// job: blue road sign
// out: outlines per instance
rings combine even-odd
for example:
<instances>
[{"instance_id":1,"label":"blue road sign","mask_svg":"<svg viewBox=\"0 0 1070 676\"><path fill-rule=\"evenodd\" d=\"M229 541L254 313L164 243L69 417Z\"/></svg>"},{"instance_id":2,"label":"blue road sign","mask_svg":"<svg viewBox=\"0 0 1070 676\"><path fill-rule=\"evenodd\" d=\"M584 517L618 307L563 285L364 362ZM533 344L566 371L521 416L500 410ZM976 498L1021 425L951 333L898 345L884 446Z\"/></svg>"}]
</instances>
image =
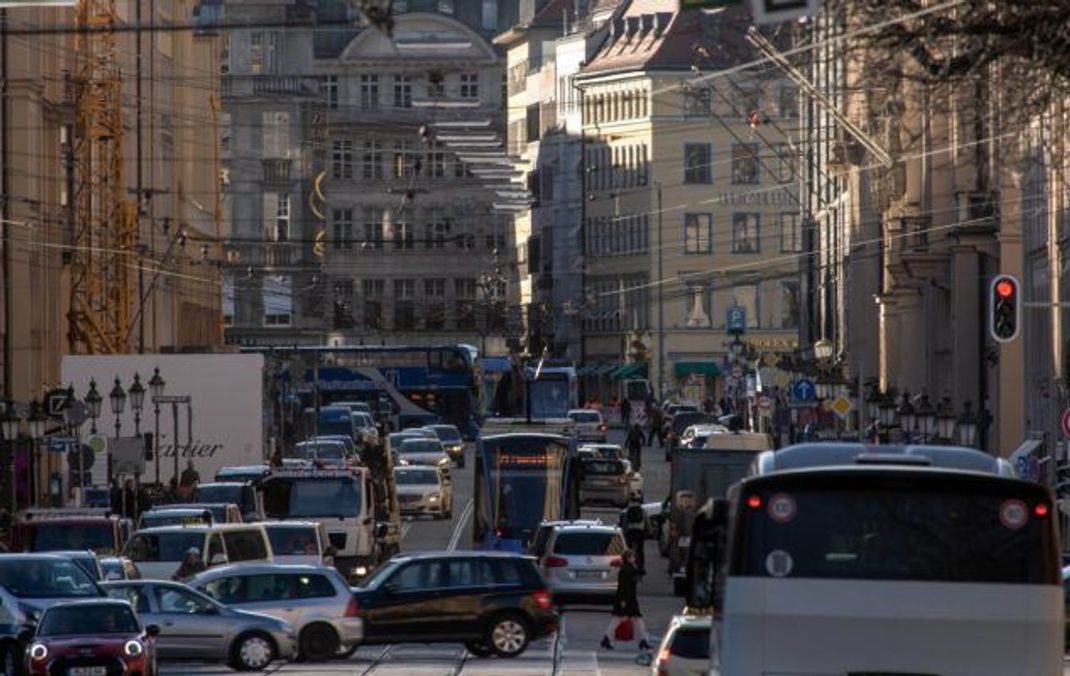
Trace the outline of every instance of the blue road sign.
<instances>
[{"instance_id":1,"label":"blue road sign","mask_svg":"<svg viewBox=\"0 0 1070 676\"><path fill-rule=\"evenodd\" d=\"M812 381L805 379L801 379L793 382L791 386L791 392L793 400L797 402L809 402L814 400L816 396L816 387Z\"/></svg>"},{"instance_id":2,"label":"blue road sign","mask_svg":"<svg viewBox=\"0 0 1070 676\"><path fill-rule=\"evenodd\" d=\"M726 331L733 333L745 333L747 325L746 308L741 306L735 305L727 308L726 313Z\"/></svg>"}]
</instances>

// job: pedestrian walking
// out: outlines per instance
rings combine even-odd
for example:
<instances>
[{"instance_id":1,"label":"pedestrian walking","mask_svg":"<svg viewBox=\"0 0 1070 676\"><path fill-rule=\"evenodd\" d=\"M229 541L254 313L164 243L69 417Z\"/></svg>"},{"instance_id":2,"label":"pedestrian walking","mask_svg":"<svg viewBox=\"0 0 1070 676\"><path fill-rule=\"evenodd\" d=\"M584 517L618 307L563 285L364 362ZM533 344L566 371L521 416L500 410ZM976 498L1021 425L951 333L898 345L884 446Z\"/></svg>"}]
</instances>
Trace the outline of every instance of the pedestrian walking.
<instances>
[{"instance_id":1,"label":"pedestrian walking","mask_svg":"<svg viewBox=\"0 0 1070 676\"><path fill-rule=\"evenodd\" d=\"M640 575L645 575L645 540L650 527L649 519L642 507L641 498L637 492L633 492L630 498L630 504L622 510L619 521L628 548L635 553L636 564Z\"/></svg>"},{"instance_id":2,"label":"pedestrian walking","mask_svg":"<svg viewBox=\"0 0 1070 676\"><path fill-rule=\"evenodd\" d=\"M625 428L629 427L631 418L632 411L631 402L626 398L620 403L620 410L622 422Z\"/></svg>"},{"instance_id":3,"label":"pedestrian walking","mask_svg":"<svg viewBox=\"0 0 1070 676\"><path fill-rule=\"evenodd\" d=\"M657 437L659 448L664 446L664 420L661 408L654 406L650 415L650 432L647 445L653 447L655 437Z\"/></svg>"},{"instance_id":4,"label":"pedestrian walking","mask_svg":"<svg viewBox=\"0 0 1070 676\"><path fill-rule=\"evenodd\" d=\"M629 459L635 471L641 471L642 459L642 449L644 441L644 435L642 429L637 422L630 428L625 442Z\"/></svg>"},{"instance_id":5,"label":"pedestrian walking","mask_svg":"<svg viewBox=\"0 0 1070 676\"><path fill-rule=\"evenodd\" d=\"M608 650L614 649L613 640L617 633L618 628L625 622L631 622L640 641L638 646L640 650L650 650L651 646L638 602L637 592L639 573L635 563L635 553L626 549L622 556L623 561L618 573L617 587L613 602L612 616L607 627L601 643L601 647Z\"/></svg>"}]
</instances>

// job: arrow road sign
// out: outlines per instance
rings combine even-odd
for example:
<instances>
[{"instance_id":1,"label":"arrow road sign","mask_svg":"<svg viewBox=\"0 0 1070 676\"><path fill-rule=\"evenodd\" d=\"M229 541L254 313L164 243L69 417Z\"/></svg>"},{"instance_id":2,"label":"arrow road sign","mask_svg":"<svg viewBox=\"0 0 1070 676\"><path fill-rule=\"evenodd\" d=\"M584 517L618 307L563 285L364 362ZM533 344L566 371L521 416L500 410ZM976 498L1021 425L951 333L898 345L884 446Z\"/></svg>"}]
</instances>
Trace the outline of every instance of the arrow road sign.
<instances>
[{"instance_id":1,"label":"arrow road sign","mask_svg":"<svg viewBox=\"0 0 1070 676\"><path fill-rule=\"evenodd\" d=\"M816 388L811 380L801 379L792 383L791 390L792 398L797 402L809 402L814 400L816 396Z\"/></svg>"}]
</instances>

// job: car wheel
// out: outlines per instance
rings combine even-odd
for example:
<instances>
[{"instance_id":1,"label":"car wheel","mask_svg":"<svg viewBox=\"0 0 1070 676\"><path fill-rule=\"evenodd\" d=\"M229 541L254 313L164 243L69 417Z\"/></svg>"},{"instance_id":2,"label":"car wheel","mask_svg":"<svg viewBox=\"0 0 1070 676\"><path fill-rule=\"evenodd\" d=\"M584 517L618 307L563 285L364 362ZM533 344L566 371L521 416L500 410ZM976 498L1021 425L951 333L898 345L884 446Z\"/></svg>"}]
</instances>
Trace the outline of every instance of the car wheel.
<instances>
[{"instance_id":1,"label":"car wheel","mask_svg":"<svg viewBox=\"0 0 1070 676\"><path fill-rule=\"evenodd\" d=\"M250 632L240 636L234 641L231 651L231 665L234 669L242 671L259 671L265 669L274 657L274 649L271 640L264 634L257 632Z\"/></svg>"},{"instance_id":2,"label":"car wheel","mask_svg":"<svg viewBox=\"0 0 1070 676\"><path fill-rule=\"evenodd\" d=\"M338 652L340 645L339 637L333 628L323 623L318 623L306 627L300 634L300 655L306 660L315 662L326 661L333 658Z\"/></svg>"},{"instance_id":3,"label":"car wheel","mask_svg":"<svg viewBox=\"0 0 1070 676\"><path fill-rule=\"evenodd\" d=\"M485 641L493 653L501 657L511 658L520 655L526 648L530 639L527 623L519 616L512 614L503 614L494 618L490 624Z\"/></svg>"},{"instance_id":4,"label":"car wheel","mask_svg":"<svg viewBox=\"0 0 1070 676\"><path fill-rule=\"evenodd\" d=\"M5 676L18 676L22 673L20 656L21 652L18 645L11 643L0 644L0 672Z\"/></svg>"},{"instance_id":5,"label":"car wheel","mask_svg":"<svg viewBox=\"0 0 1070 676\"><path fill-rule=\"evenodd\" d=\"M464 644L469 653L476 657L483 658L490 657L493 653L487 646L479 642L468 642Z\"/></svg>"}]
</instances>

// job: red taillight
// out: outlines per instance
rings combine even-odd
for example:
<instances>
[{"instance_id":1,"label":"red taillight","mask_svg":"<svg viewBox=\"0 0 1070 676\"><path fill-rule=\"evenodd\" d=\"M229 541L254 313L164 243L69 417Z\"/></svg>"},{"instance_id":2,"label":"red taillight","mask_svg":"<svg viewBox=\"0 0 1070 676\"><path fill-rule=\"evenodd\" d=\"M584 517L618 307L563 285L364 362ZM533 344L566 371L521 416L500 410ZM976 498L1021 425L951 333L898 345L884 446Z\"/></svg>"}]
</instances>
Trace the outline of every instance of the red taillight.
<instances>
[{"instance_id":1,"label":"red taillight","mask_svg":"<svg viewBox=\"0 0 1070 676\"><path fill-rule=\"evenodd\" d=\"M566 558L555 556L547 556L544 560L544 565L548 568L559 568L568 566L568 561Z\"/></svg>"},{"instance_id":2,"label":"red taillight","mask_svg":"<svg viewBox=\"0 0 1070 676\"><path fill-rule=\"evenodd\" d=\"M613 557L610 561L609 565L612 567L617 568L621 567L623 561L621 557L617 556L618 557Z\"/></svg>"},{"instance_id":3,"label":"red taillight","mask_svg":"<svg viewBox=\"0 0 1070 676\"><path fill-rule=\"evenodd\" d=\"M357 617L359 608L357 600L355 596L351 596L346 608L344 617Z\"/></svg>"},{"instance_id":4,"label":"red taillight","mask_svg":"<svg viewBox=\"0 0 1070 676\"><path fill-rule=\"evenodd\" d=\"M504 533L503 529L498 528L494 530L494 534L496 538L501 539L504 537Z\"/></svg>"},{"instance_id":5,"label":"red taillight","mask_svg":"<svg viewBox=\"0 0 1070 676\"><path fill-rule=\"evenodd\" d=\"M752 495L748 497L747 502L748 506L752 509L759 509L762 505L762 499L760 495Z\"/></svg>"},{"instance_id":6,"label":"red taillight","mask_svg":"<svg viewBox=\"0 0 1070 676\"><path fill-rule=\"evenodd\" d=\"M1049 512L1049 509L1047 505L1043 503L1039 503L1034 507L1034 512L1036 516L1042 518L1047 516Z\"/></svg>"},{"instance_id":7,"label":"red taillight","mask_svg":"<svg viewBox=\"0 0 1070 676\"><path fill-rule=\"evenodd\" d=\"M608 431L608 426L604 424L598 426L599 431L605 432Z\"/></svg>"},{"instance_id":8,"label":"red taillight","mask_svg":"<svg viewBox=\"0 0 1070 676\"><path fill-rule=\"evenodd\" d=\"M531 596L539 609L548 610L552 608L552 601L550 593L545 590L537 590L532 593Z\"/></svg>"},{"instance_id":9,"label":"red taillight","mask_svg":"<svg viewBox=\"0 0 1070 676\"><path fill-rule=\"evenodd\" d=\"M658 657L658 661L660 665L664 665L669 663L671 659L671 653L670 649L666 647L660 651Z\"/></svg>"}]
</instances>

